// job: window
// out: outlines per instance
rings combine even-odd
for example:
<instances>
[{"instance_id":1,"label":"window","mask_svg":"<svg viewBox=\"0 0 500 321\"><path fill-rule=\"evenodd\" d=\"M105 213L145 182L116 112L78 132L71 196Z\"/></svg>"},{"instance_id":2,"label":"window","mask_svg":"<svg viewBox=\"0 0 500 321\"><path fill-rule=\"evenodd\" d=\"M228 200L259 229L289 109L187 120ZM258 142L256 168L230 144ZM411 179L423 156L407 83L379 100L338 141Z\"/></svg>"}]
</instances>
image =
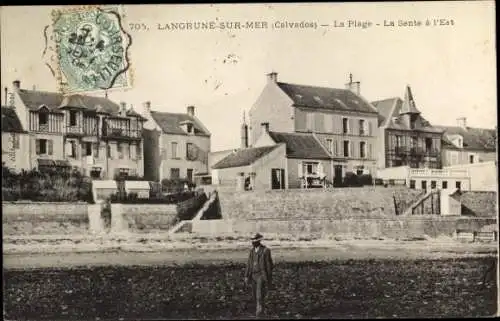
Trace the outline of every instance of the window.
<instances>
[{"instance_id":1,"label":"window","mask_svg":"<svg viewBox=\"0 0 500 321\"><path fill-rule=\"evenodd\" d=\"M189 160L194 160L193 149L193 144L191 143L186 143L186 159Z\"/></svg>"},{"instance_id":2,"label":"window","mask_svg":"<svg viewBox=\"0 0 500 321\"><path fill-rule=\"evenodd\" d=\"M187 169L187 180L191 182L193 181L193 169Z\"/></svg>"},{"instance_id":3,"label":"window","mask_svg":"<svg viewBox=\"0 0 500 321\"><path fill-rule=\"evenodd\" d=\"M330 153L333 153L333 140L331 139L326 139L327 148Z\"/></svg>"},{"instance_id":4,"label":"window","mask_svg":"<svg viewBox=\"0 0 500 321\"><path fill-rule=\"evenodd\" d=\"M312 132L314 129L314 114L309 112L307 112L306 115L306 131Z\"/></svg>"},{"instance_id":5,"label":"window","mask_svg":"<svg viewBox=\"0 0 500 321\"><path fill-rule=\"evenodd\" d=\"M70 126L76 126L77 124L77 112L75 111L70 111L69 117L70 119Z\"/></svg>"},{"instance_id":6,"label":"window","mask_svg":"<svg viewBox=\"0 0 500 321\"><path fill-rule=\"evenodd\" d=\"M53 145L52 140L42 139L37 139L36 142L36 154L39 155L52 155L53 153Z\"/></svg>"},{"instance_id":7,"label":"window","mask_svg":"<svg viewBox=\"0 0 500 321\"><path fill-rule=\"evenodd\" d=\"M414 180L410 180L410 189L415 189L416 183L416 181Z\"/></svg>"},{"instance_id":8,"label":"window","mask_svg":"<svg viewBox=\"0 0 500 321\"><path fill-rule=\"evenodd\" d=\"M171 168L170 171L170 178L172 179L176 179L180 178L180 172L179 168Z\"/></svg>"},{"instance_id":9,"label":"window","mask_svg":"<svg viewBox=\"0 0 500 321\"><path fill-rule=\"evenodd\" d=\"M435 180L432 180L431 183L431 189L436 189L436 185L437 185Z\"/></svg>"},{"instance_id":10,"label":"window","mask_svg":"<svg viewBox=\"0 0 500 321\"><path fill-rule=\"evenodd\" d=\"M128 159L132 159L132 152L133 146L130 144L128 144L127 149Z\"/></svg>"},{"instance_id":11,"label":"window","mask_svg":"<svg viewBox=\"0 0 500 321\"><path fill-rule=\"evenodd\" d=\"M39 112L38 116L39 120L39 125L47 125L48 121L48 113L46 112Z\"/></svg>"},{"instance_id":12,"label":"window","mask_svg":"<svg viewBox=\"0 0 500 321\"><path fill-rule=\"evenodd\" d=\"M171 158L173 159L177 158L177 144L176 142L172 142L171 145L171 156L172 154Z\"/></svg>"},{"instance_id":13,"label":"window","mask_svg":"<svg viewBox=\"0 0 500 321\"><path fill-rule=\"evenodd\" d=\"M349 140L348 142L347 140L343 142L343 153L344 157L349 157L350 152L349 149Z\"/></svg>"},{"instance_id":14,"label":"window","mask_svg":"<svg viewBox=\"0 0 500 321\"><path fill-rule=\"evenodd\" d=\"M342 124L343 134L347 134L349 132L348 123L348 119L346 118L342 118Z\"/></svg>"},{"instance_id":15,"label":"window","mask_svg":"<svg viewBox=\"0 0 500 321\"><path fill-rule=\"evenodd\" d=\"M396 147L402 147L403 145L403 137L399 135L394 136L396 137Z\"/></svg>"},{"instance_id":16,"label":"window","mask_svg":"<svg viewBox=\"0 0 500 321\"><path fill-rule=\"evenodd\" d=\"M448 182L446 181L442 181L442 189L447 189L448 187Z\"/></svg>"},{"instance_id":17,"label":"window","mask_svg":"<svg viewBox=\"0 0 500 321\"><path fill-rule=\"evenodd\" d=\"M461 182L460 181L456 181L455 187L460 190L461 188Z\"/></svg>"},{"instance_id":18,"label":"window","mask_svg":"<svg viewBox=\"0 0 500 321\"><path fill-rule=\"evenodd\" d=\"M119 159L123 159L123 150L122 145L121 143L117 143L117 149L118 157Z\"/></svg>"},{"instance_id":19,"label":"window","mask_svg":"<svg viewBox=\"0 0 500 321\"><path fill-rule=\"evenodd\" d=\"M85 142L85 155L87 156L91 156L92 154L92 143L90 142Z\"/></svg>"},{"instance_id":20,"label":"window","mask_svg":"<svg viewBox=\"0 0 500 321\"><path fill-rule=\"evenodd\" d=\"M77 154L76 141L72 140L70 140L66 142L66 155L69 157L76 158Z\"/></svg>"},{"instance_id":21,"label":"window","mask_svg":"<svg viewBox=\"0 0 500 321\"><path fill-rule=\"evenodd\" d=\"M107 156L109 159L113 159L112 151L111 146L112 145L107 145Z\"/></svg>"},{"instance_id":22,"label":"window","mask_svg":"<svg viewBox=\"0 0 500 321\"><path fill-rule=\"evenodd\" d=\"M193 130L193 124L189 123L187 125L187 132L191 134Z\"/></svg>"},{"instance_id":23,"label":"window","mask_svg":"<svg viewBox=\"0 0 500 321\"><path fill-rule=\"evenodd\" d=\"M425 138L425 148L427 152L431 151L432 147L432 138Z\"/></svg>"},{"instance_id":24,"label":"window","mask_svg":"<svg viewBox=\"0 0 500 321\"><path fill-rule=\"evenodd\" d=\"M423 190L427 190L427 183L424 179L421 183L421 186Z\"/></svg>"},{"instance_id":25,"label":"window","mask_svg":"<svg viewBox=\"0 0 500 321\"><path fill-rule=\"evenodd\" d=\"M94 157L99 157L99 143L94 143L93 146L93 153Z\"/></svg>"},{"instance_id":26,"label":"window","mask_svg":"<svg viewBox=\"0 0 500 321\"><path fill-rule=\"evenodd\" d=\"M469 155L469 163L472 163L470 164L474 163L474 155Z\"/></svg>"},{"instance_id":27,"label":"window","mask_svg":"<svg viewBox=\"0 0 500 321\"><path fill-rule=\"evenodd\" d=\"M142 159L142 154L141 145L139 144L137 145L136 146L136 155L137 159Z\"/></svg>"},{"instance_id":28,"label":"window","mask_svg":"<svg viewBox=\"0 0 500 321\"><path fill-rule=\"evenodd\" d=\"M16 149L20 149L20 136L18 134L14 133L12 133L13 144L13 148Z\"/></svg>"},{"instance_id":29,"label":"window","mask_svg":"<svg viewBox=\"0 0 500 321\"><path fill-rule=\"evenodd\" d=\"M358 175L358 176L363 174L364 172L364 166L356 166L356 175Z\"/></svg>"},{"instance_id":30,"label":"window","mask_svg":"<svg viewBox=\"0 0 500 321\"><path fill-rule=\"evenodd\" d=\"M309 175L316 174L317 172L318 167L318 163L310 163L304 162L302 166L303 166L303 174Z\"/></svg>"},{"instance_id":31,"label":"window","mask_svg":"<svg viewBox=\"0 0 500 321\"><path fill-rule=\"evenodd\" d=\"M359 146L360 152L360 158L365 158L366 156L366 142L360 142Z\"/></svg>"},{"instance_id":32,"label":"window","mask_svg":"<svg viewBox=\"0 0 500 321\"><path fill-rule=\"evenodd\" d=\"M360 121L359 119L359 135L364 135L366 134L365 125L365 120L361 119Z\"/></svg>"},{"instance_id":33,"label":"window","mask_svg":"<svg viewBox=\"0 0 500 321\"><path fill-rule=\"evenodd\" d=\"M411 146L412 148L416 148L418 145L418 138L414 136L412 137L411 138Z\"/></svg>"}]
</instances>

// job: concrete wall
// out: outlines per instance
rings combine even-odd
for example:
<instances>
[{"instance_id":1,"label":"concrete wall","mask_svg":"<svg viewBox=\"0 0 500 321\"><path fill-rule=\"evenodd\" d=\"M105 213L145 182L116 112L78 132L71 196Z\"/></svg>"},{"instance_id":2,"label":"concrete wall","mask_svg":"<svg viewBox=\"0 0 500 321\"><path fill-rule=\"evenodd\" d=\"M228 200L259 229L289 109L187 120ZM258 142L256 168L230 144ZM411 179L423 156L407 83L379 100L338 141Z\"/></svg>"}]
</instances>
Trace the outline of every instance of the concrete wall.
<instances>
[{"instance_id":1,"label":"concrete wall","mask_svg":"<svg viewBox=\"0 0 500 321\"><path fill-rule=\"evenodd\" d=\"M28 134L18 133L12 133L2 132L2 162L5 162L7 167L20 171L22 169L26 170L31 169L30 158L25 156L29 154L29 149L30 139ZM14 144L14 140L18 140L19 144L15 146Z\"/></svg>"},{"instance_id":2,"label":"concrete wall","mask_svg":"<svg viewBox=\"0 0 500 321\"><path fill-rule=\"evenodd\" d=\"M51 203L6 202L2 202L2 222L4 235L10 235L67 234L85 234L89 233L89 226L88 205L84 203Z\"/></svg>"},{"instance_id":3,"label":"concrete wall","mask_svg":"<svg viewBox=\"0 0 500 321\"><path fill-rule=\"evenodd\" d=\"M364 239L381 238L406 239L428 237L435 238L441 236L453 237L457 230L479 231L482 227L496 223L495 219L463 219L455 217L418 217L420 218L380 219L333 219L311 220L306 219L292 220L277 219L259 220L211 220L195 222L193 226L193 233L217 235L228 233L244 234L248 235L257 232L264 233L318 236L326 234L341 238L355 238Z\"/></svg>"},{"instance_id":4,"label":"concrete wall","mask_svg":"<svg viewBox=\"0 0 500 321\"><path fill-rule=\"evenodd\" d=\"M301 190L295 189L285 190L236 192L219 190L219 195L223 217L237 219L282 218L297 219L359 217L391 217L395 215L393 194L395 195L399 207L403 209L411 202L417 199L423 192L410 189L403 188L364 187L360 188L315 189Z\"/></svg>"}]
</instances>

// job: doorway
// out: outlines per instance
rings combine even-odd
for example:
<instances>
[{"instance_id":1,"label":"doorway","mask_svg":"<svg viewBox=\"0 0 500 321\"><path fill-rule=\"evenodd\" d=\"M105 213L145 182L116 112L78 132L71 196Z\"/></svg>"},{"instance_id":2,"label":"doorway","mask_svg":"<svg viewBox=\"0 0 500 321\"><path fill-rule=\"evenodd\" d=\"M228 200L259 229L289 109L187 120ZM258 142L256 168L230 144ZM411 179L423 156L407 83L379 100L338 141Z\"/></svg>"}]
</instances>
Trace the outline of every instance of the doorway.
<instances>
[{"instance_id":1,"label":"doorway","mask_svg":"<svg viewBox=\"0 0 500 321\"><path fill-rule=\"evenodd\" d=\"M334 187L338 187L342 185L342 165L335 165L334 168L334 183L333 181Z\"/></svg>"},{"instance_id":2,"label":"doorway","mask_svg":"<svg viewBox=\"0 0 500 321\"><path fill-rule=\"evenodd\" d=\"M283 169L272 169L271 172L271 188L274 189L285 189L285 170Z\"/></svg>"}]
</instances>

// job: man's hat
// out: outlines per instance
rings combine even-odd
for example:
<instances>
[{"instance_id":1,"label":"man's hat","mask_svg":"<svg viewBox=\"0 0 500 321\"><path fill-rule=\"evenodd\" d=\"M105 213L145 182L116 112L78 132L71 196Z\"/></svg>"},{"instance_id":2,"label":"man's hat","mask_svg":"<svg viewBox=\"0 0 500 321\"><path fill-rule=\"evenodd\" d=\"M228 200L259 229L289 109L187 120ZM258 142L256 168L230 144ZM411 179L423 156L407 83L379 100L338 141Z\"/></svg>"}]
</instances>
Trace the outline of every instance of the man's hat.
<instances>
[{"instance_id":1,"label":"man's hat","mask_svg":"<svg viewBox=\"0 0 500 321\"><path fill-rule=\"evenodd\" d=\"M251 239L253 241L259 241L263 239L263 237L260 233L256 233Z\"/></svg>"}]
</instances>

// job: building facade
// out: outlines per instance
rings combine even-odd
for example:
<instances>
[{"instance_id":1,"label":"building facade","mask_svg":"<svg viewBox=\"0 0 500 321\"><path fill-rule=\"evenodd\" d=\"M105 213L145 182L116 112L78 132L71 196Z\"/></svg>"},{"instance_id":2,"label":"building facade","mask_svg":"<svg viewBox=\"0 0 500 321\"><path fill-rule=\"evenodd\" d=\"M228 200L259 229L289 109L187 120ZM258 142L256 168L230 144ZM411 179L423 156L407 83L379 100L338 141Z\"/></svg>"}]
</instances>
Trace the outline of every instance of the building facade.
<instances>
[{"instance_id":1,"label":"building facade","mask_svg":"<svg viewBox=\"0 0 500 321\"><path fill-rule=\"evenodd\" d=\"M10 95L9 104L18 116L21 124L29 132L28 153L28 167L42 170L46 168L77 169L83 173L96 179L101 178L111 179L118 175L143 175L143 150L142 129L145 119L131 108L127 109L125 103L117 104L106 98L76 94L70 95L64 95L60 93L21 89L20 81L13 81L13 90Z\"/></svg>"},{"instance_id":2,"label":"building facade","mask_svg":"<svg viewBox=\"0 0 500 321\"><path fill-rule=\"evenodd\" d=\"M496 161L497 153L496 149L497 145L497 133L495 129L477 128L467 126L466 117L457 118L457 126L435 126L444 131L443 141L442 156L443 166L449 166L471 164L485 162Z\"/></svg>"},{"instance_id":3,"label":"building facade","mask_svg":"<svg viewBox=\"0 0 500 321\"><path fill-rule=\"evenodd\" d=\"M345 89L330 88L301 85L279 82L277 73L267 74L267 83L257 100L251 108L249 113L250 123L248 128L250 145L254 147L266 127L269 132L284 133L300 133L314 135L315 139L326 149L334 164L333 172L338 174L328 177L333 180L341 181L346 172L363 173L374 173L376 168L377 130L378 115L375 108L360 95L360 83L350 80Z\"/></svg>"},{"instance_id":4,"label":"building facade","mask_svg":"<svg viewBox=\"0 0 500 321\"><path fill-rule=\"evenodd\" d=\"M404 101L398 97L373 102L373 104L379 112L378 144L377 157L379 170L388 167L407 166L414 168L430 168L437 169L442 168L442 144L443 130L435 127L425 120L416 106L410 87L406 86Z\"/></svg>"},{"instance_id":5,"label":"building facade","mask_svg":"<svg viewBox=\"0 0 500 321\"><path fill-rule=\"evenodd\" d=\"M6 166L17 171L30 169L29 158L25 156L29 155L29 141L30 137L27 131L25 131L14 109L3 105L1 108L2 121L1 125L2 137L2 163Z\"/></svg>"},{"instance_id":6,"label":"building facade","mask_svg":"<svg viewBox=\"0 0 500 321\"><path fill-rule=\"evenodd\" d=\"M152 112L150 102L146 102L144 108L145 111L144 116L147 120L145 124L143 133L145 145L145 165L147 170L144 176L150 180L160 182L164 179L187 179L193 182L209 175L208 166L208 156L210 152L211 144L211 135L209 131L195 115L195 106L187 106L187 113L172 113L153 111Z\"/></svg>"}]
</instances>

